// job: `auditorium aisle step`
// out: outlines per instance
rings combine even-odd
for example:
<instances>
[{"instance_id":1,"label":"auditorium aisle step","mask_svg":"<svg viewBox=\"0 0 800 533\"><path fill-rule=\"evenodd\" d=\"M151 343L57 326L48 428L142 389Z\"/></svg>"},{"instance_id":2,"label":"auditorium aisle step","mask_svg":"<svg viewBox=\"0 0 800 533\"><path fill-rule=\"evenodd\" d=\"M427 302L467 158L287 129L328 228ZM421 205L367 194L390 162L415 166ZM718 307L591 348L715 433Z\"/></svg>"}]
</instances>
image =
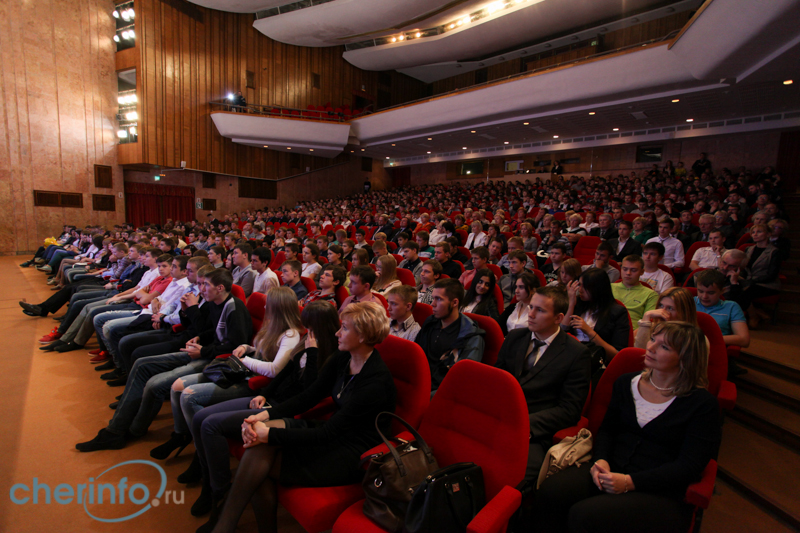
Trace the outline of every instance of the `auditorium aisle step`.
<instances>
[{"instance_id":1,"label":"auditorium aisle step","mask_svg":"<svg viewBox=\"0 0 800 533\"><path fill-rule=\"evenodd\" d=\"M749 533L758 532L781 533L796 533L795 529L775 518L760 508L718 477L716 482L714 494L711 505L704 514L702 520L701 533Z\"/></svg>"},{"instance_id":2,"label":"auditorium aisle step","mask_svg":"<svg viewBox=\"0 0 800 533\"><path fill-rule=\"evenodd\" d=\"M797 489L797 475L800 470L800 454L727 417L723 429L723 438L719 456L719 466L718 479L734 489L747 500L790 528L800 531L800 493ZM770 531L760 527L753 531Z\"/></svg>"}]
</instances>

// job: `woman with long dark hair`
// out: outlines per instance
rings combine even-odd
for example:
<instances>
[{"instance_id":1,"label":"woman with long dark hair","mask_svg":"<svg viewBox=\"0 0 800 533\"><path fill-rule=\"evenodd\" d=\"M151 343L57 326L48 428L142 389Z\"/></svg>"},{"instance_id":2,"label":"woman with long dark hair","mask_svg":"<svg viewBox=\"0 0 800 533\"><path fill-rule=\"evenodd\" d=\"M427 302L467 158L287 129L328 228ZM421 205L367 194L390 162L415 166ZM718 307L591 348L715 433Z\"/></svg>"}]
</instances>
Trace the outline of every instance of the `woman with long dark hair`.
<instances>
[{"instance_id":1,"label":"woman with long dark hair","mask_svg":"<svg viewBox=\"0 0 800 533\"><path fill-rule=\"evenodd\" d=\"M471 313L490 317L499 321L499 313L495 296L494 291L496 284L496 278L493 272L486 267L477 271L460 307L460 312Z\"/></svg>"}]
</instances>

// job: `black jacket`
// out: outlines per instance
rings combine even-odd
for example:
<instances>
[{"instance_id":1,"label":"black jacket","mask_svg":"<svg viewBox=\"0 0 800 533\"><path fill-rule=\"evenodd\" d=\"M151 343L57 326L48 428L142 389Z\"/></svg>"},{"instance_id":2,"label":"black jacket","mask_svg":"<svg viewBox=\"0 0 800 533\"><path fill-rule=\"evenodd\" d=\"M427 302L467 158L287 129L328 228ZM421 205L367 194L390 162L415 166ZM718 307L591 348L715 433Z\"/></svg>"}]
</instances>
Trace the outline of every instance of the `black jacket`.
<instances>
[{"instance_id":1,"label":"black jacket","mask_svg":"<svg viewBox=\"0 0 800 533\"><path fill-rule=\"evenodd\" d=\"M598 227L591 230L589 234L591 236L600 237L605 240L615 239L619 237L617 229L612 227L607 229L604 235L601 234L602 229Z\"/></svg>"},{"instance_id":2,"label":"black jacket","mask_svg":"<svg viewBox=\"0 0 800 533\"><path fill-rule=\"evenodd\" d=\"M706 389L696 389L686 396L675 398L665 411L642 428L638 424L631 384L632 379L637 373L621 375L615 383L612 396L600 429L595 436L592 461L607 460L613 472L629 474L637 491L658 494L682 500L689 485L699 479L707 463L717 455L721 437L718 401Z\"/></svg>"},{"instance_id":3,"label":"black jacket","mask_svg":"<svg viewBox=\"0 0 800 533\"><path fill-rule=\"evenodd\" d=\"M641 256L642 252L642 244L631 237L629 237L620 253L616 253L619 243L619 238L608 239L608 242L613 248L615 252L614 258L616 262L621 262L623 258L629 255L637 255Z\"/></svg>"},{"instance_id":4,"label":"black jacket","mask_svg":"<svg viewBox=\"0 0 800 533\"><path fill-rule=\"evenodd\" d=\"M619 351L624 348L628 347L629 336L631 327L629 314L626 308L620 304L614 301L605 317L596 324L593 329L599 337ZM567 329L567 333L574 333L574 329ZM606 359L606 364L610 361Z\"/></svg>"},{"instance_id":5,"label":"black jacket","mask_svg":"<svg viewBox=\"0 0 800 533\"><path fill-rule=\"evenodd\" d=\"M201 357L205 359L212 359L220 355L232 353L235 348L243 344L249 344L252 336L252 323L249 312L241 300L229 294L228 298L221 304L206 301L203 305L192 306L179 313L183 325L186 318L189 327L182 334L191 338L198 335L201 348Z\"/></svg>"}]
</instances>

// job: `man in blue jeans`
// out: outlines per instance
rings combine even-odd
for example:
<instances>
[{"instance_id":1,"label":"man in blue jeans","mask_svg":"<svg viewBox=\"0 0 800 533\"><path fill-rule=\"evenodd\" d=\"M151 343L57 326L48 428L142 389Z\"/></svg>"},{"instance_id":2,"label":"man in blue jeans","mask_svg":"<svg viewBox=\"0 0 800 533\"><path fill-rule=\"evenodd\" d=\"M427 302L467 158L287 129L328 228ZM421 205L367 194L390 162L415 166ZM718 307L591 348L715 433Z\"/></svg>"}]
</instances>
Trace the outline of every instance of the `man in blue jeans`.
<instances>
[{"instance_id":1,"label":"man in blue jeans","mask_svg":"<svg viewBox=\"0 0 800 533\"><path fill-rule=\"evenodd\" d=\"M203 278L200 290L205 302L199 306L198 297L190 293L185 294L182 300L183 315L190 330L198 334L189 340L179 352L141 358L134 363L127 384L115 413L107 427L100 430L95 439L75 445L79 451L86 452L108 449L122 449L129 440L143 436L160 409L170 390L171 385L177 378L198 372L217 356L230 353L239 345L249 343L252 335L252 322L244 302L230 294L233 283L231 273L223 269L215 269Z\"/></svg>"}]
</instances>

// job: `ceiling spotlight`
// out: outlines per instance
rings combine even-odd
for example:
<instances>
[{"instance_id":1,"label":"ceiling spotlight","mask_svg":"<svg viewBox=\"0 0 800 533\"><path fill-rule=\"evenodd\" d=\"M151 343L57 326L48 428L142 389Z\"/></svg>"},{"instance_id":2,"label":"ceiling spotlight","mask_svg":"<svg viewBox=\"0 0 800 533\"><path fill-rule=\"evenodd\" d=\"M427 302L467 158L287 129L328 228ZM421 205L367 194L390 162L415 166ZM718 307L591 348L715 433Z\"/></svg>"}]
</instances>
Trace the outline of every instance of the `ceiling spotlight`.
<instances>
[{"instance_id":1,"label":"ceiling spotlight","mask_svg":"<svg viewBox=\"0 0 800 533\"><path fill-rule=\"evenodd\" d=\"M289 150L293 149L290 147L285 148L288 150Z\"/></svg>"},{"instance_id":2,"label":"ceiling spotlight","mask_svg":"<svg viewBox=\"0 0 800 533\"><path fill-rule=\"evenodd\" d=\"M123 39L128 39L128 33L127 31L123 31L121 35Z\"/></svg>"},{"instance_id":3,"label":"ceiling spotlight","mask_svg":"<svg viewBox=\"0 0 800 533\"><path fill-rule=\"evenodd\" d=\"M692 122L695 120L693 119L689 118L691 119L686 119L686 122Z\"/></svg>"},{"instance_id":4,"label":"ceiling spotlight","mask_svg":"<svg viewBox=\"0 0 800 533\"><path fill-rule=\"evenodd\" d=\"M136 135L136 128L135 126L131 126L129 129L131 135Z\"/></svg>"},{"instance_id":5,"label":"ceiling spotlight","mask_svg":"<svg viewBox=\"0 0 800 533\"><path fill-rule=\"evenodd\" d=\"M134 39L135 37L135 35L134 30L129 30L128 33L128 39Z\"/></svg>"},{"instance_id":6,"label":"ceiling spotlight","mask_svg":"<svg viewBox=\"0 0 800 533\"><path fill-rule=\"evenodd\" d=\"M613 128L613 130L614 132L619 131L619 128Z\"/></svg>"},{"instance_id":7,"label":"ceiling spotlight","mask_svg":"<svg viewBox=\"0 0 800 533\"><path fill-rule=\"evenodd\" d=\"M405 37L404 35L400 35L398 38L398 40L402 41L406 38Z\"/></svg>"},{"instance_id":8,"label":"ceiling spotlight","mask_svg":"<svg viewBox=\"0 0 800 533\"><path fill-rule=\"evenodd\" d=\"M114 41L116 42L120 42L120 38L118 34L117 36L116 33L113 38Z\"/></svg>"},{"instance_id":9,"label":"ceiling spotlight","mask_svg":"<svg viewBox=\"0 0 800 533\"><path fill-rule=\"evenodd\" d=\"M529 122L524 122L523 125L527 126L528 124L529 126Z\"/></svg>"},{"instance_id":10,"label":"ceiling spotlight","mask_svg":"<svg viewBox=\"0 0 800 533\"><path fill-rule=\"evenodd\" d=\"M455 24L450 24L449 27L449 29L451 29L455 28Z\"/></svg>"},{"instance_id":11,"label":"ceiling spotlight","mask_svg":"<svg viewBox=\"0 0 800 533\"><path fill-rule=\"evenodd\" d=\"M793 84L793 80L790 79L788 80L783 81L784 86L785 85L789 85Z\"/></svg>"},{"instance_id":12,"label":"ceiling spotlight","mask_svg":"<svg viewBox=\"0 0 800 533\"><path fill-rule=\"evenodd\" d=\"M135 18L135 13L133 9L129 9L128 11L129 15L130 18L133 19Z\"/></svg>"},{"instance_id":13,"label":"ceiling spotlight","mask_svg":"<svg viewBox=\"0 0 800 533\"><path fill-rule=\"evenodd\" d=\"M131 94L129 97L129 100L133 103L137 102L138 100L136 95L135 94Z\"/></svg>"},{"instance_id":14,"label":"ceiling spotlight","mask_svg":"<svg viewBox=\"0 0 800 533\"><path fill-rule=\"evenodd\" d=\"M427 151L427 154L431 154L431 151Z\"/></svg>"},{"instance_id":15,"label":"ceiling spotlight","mask_svg":"<svg viewBox=\"0 0 800 533\"><path fill-rule=\"evenodd\" d=\"M429 141L431 141L434 140L430 137L426 139Z\"/></svg>"},{"instance_id":16,"label":"ceiling spotlight","mask_svg":"<svg viewBox=\"0 0 800 533\"><path fill-rule=\"evenodd\" d=\"M391 146L393 146L393 147L397 145L394 143L392 143Z\"/></svg>"},{"instance_id":17,"label":"ceiling spotlight","mask_svg":"<svg viewBox=\"0 0 800 533\"><path fill-rule=\"evenodd\" d=\"M362 152L366 150L364 148L363 147L361 150Z\"/></svg>"},{"instance_id":18,"label":"ceiling spotlight","mask_svg":"<svg viewBox=\"0 0 800 533\"><path fill-rule=\"evenodd\" d=\"M394 37L392 37L391 42L396 42L397 39Z\"/></svg>"},{"instance_id":19,"label":"ceiling spotlight","mask_svg":"<svg viewBox=\"0 0 800 533\"><path fill-rule=\"evenodd\" d=\"M112 16L115 18L120 18L120 15L118 11L116 10L115 9L112 13Z\"/></svg>"},{"instance_id":20,"label":"ceiling spotlight","mask_svg":"<svg viewBox=\"0 0 800 533\"><path fill-rule=\"evenodd\" d=\"M465 147L462 147L462 150L466 150L469 148Z\"/></svg>"},{"instance_id":21,"label":"ceiling spotlight","mask_svg":"<svg viewBox=\"0 0 800 533\"><path fill-rule=\"evenodd\" d=\"M475 134L476 132L476 130L471 130L471 132L469 133Z\"/></svg>"},{"instance_id":22,"label":"ceiling spotlight","mask_svg":"<svg viewBox=\"0 0 800 533\"><path fill-rule=\"evenodd\" d=\"M127 10L126 10L121 13L121 16L124 21L128 21L130 20L130 16Z\"/></svg>"},{"instance_id":23,"label":"ceiling spotlight","mask_svg":"<svg viewBox=\"0 0 800 533\"><path fill-rule=\"evenodd\" d=\"M672 99L671 102L673 103L677 103L681 100L679 99Z\"/></svg>"},{"instance_id":24,"label":"ceiling spotlight","mask_svg":"<svg viewBox=\"0 0 800 533\"><path fill-rule=\"evenodd\" d=\"M264 148L269 148L269 146L268 145L264 145Z\"/></svg>"},{"instance_id":25,"label":"ceiling spotlight","mask_svg":"<svg viewBox=\"0 0 800 533\"><path fill-rule=\"evenodd\" d=\"M134 111L127 113L125 116L127 120L138 120L138 113L135 111Z\"/></svg>"},{"instance_id":26,"label":"ceiling spotlight","mask_svg":"<svg viewBox=\"0 0 800 533\"><path fill-rule=\"evenodd\" d=\"M123 139L128 137L128 131L124 129L121 129L117 131L117 134L120 139Z\"/></svg>"},{"instance_id":27,"label":"ceiling spotlight","mask_svg":"<svg viewBox=\"0 0 800 533\"><path fill-rule=\"evenodd\" d=\"M595 112L589 112L589 115L592 116L596 114Z\"/></svg>"},{"instance_id":28,"label":"ceiling spotlight","mask_svg":"<svg viewBox=\"0 0 800 533\"><path fill-rule=\"evenodd\" d=\"M390 159L390 157L388 156L386 156L385 159Z\"/></svg>"},{"instance_id":29,"label":"ceiling spotlight","mask_svg":"<svg viewBox=\"0 0 800 533\"><path fill-rule=\"evenodd\" d=\"M349 151L352 153L354 153L354 150Z\"/></svg>"},{"instance_id":30,"label":"ceiling spotlight","mask_svg":"<svg viewBox=\"0 0 800 533\"><path fill-rule=\"evenodd\" d=\"M554 135L553 138L556 139L560 137L558 135Z\"/></svg>"},{"instance_id":31,"label":"ceiling spotlight","mask_svg":"<svg viewBox=\"0 0 800 533\"><path fill-rule=\"evenodd\" d=\"M462 18L464 24L467 24L471 22L471 20L470 16L466 16L463 20Z\"/></svg>"},{"instance_id":32,"label":"ceiling spotlight","mask_svg":"<svg viewBox=\"0 0 800 533\"><path fill-rule=\"evenodd\" d=\"M505 141L504 144L507 145L510 143L507 141Z\"/></svg>"},{"instance_id":33,"label":"ceiling spotlight","mask_svg":"<svg viewBox=\"0 0 800 533\"><path fill-rule=\"evenodd\" d=\"M419 38L422 35L421 32L416 32L415 37Z\"/></svg>"},{"instance_id":34,"label":"ceiling spotlight","mask_svg":"<svg viewBox=\"0 0 800 533\"><path fill-rule=\"evenodd\" d=\"M461 26L463 24L463 20L458 20L456 24L459 26Z\"/></svg>"},{"instance_id":35,"label":"ceiling spotlight","mask_svg":"<svg viewBox=\"0 0 800 533\"><path fill-rule=\"evenodd\" d=\"M309 151L313 152L315 150L313 149L309 149Z\"/></svg>"}]
</instances>

